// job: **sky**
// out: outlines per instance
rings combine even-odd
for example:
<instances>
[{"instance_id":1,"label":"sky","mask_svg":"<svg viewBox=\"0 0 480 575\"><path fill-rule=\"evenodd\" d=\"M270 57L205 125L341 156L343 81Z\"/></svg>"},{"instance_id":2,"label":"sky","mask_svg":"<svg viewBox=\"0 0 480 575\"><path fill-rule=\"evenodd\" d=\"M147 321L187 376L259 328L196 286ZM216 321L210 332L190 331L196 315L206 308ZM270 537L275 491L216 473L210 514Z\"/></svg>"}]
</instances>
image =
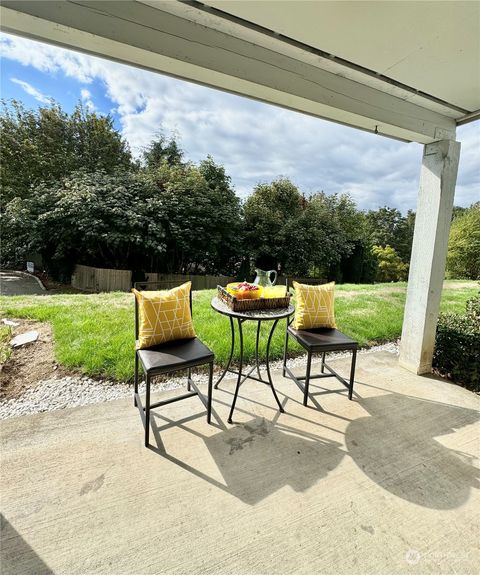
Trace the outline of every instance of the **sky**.
<instances>
[{"instance_id":1,"label":"sky","mask_svg":"<svg viewBox=\"0 0 480 575\"><path fill-rule=\"evenodd\" d=\"M415 209L423 146L415 143L404 143L270 105L117 63L6 34L0 34L1 61L0 76L2 99L15 98L31 109L46 104L53 98L69 113L80 100L91 110L112 116L116 127L127 141L134 156L140 157L143 149L159 134L175 134L188 159L197 163L210 154L216 162L224 165L238 195L243 198L251 193L257 183L269 182L278 177L288 177L307 195L322 190L328 194L348 192L361 209L375 209L385 205L398 208L404 213L409 209ZM480 121L458 127L457 140L463 142L455 198L455 205L467 206L480 199Z\"/></svg>"}]
</instances>

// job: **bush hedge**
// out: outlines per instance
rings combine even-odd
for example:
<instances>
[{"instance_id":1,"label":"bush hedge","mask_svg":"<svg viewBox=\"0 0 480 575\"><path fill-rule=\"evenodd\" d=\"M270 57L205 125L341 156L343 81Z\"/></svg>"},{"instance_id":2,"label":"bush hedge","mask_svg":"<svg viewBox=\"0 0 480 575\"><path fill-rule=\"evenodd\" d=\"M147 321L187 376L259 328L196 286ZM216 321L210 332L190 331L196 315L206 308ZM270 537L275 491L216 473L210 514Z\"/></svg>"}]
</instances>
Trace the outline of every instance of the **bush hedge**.
<instances>
[{"instance_id":1,"label":"bush hedge","mask_svg":"<svg viewBox=\"0 0 480 575\"><path fill-rule=\"evenodd\" d=\"M470 390L480 393L480 294L467 302L465 314L440 314L436 335L436 344L433 362L434 367L442 374Z\"/></svg>"}]
</instances>

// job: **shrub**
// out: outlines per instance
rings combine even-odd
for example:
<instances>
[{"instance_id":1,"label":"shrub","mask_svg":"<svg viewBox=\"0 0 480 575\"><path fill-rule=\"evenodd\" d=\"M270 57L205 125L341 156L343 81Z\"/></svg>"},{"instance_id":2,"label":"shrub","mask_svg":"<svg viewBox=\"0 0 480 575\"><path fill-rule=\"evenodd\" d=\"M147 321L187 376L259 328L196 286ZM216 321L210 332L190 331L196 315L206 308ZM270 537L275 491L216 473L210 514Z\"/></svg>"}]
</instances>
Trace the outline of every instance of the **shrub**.
<instances>
[{"instance_id":1,"label":"shrub","mask_svg":"<svg viewBox=\"0 0 480 575\"><path fill-rule=\"evenodd\" d=\"M433 361L433 365L443 374L447 376L452 380L473 391L480 392L480 294L466 302L466 314L457 314L449 313L440 315L436 335L436 344Z\"/></svg>"}]
</instances>

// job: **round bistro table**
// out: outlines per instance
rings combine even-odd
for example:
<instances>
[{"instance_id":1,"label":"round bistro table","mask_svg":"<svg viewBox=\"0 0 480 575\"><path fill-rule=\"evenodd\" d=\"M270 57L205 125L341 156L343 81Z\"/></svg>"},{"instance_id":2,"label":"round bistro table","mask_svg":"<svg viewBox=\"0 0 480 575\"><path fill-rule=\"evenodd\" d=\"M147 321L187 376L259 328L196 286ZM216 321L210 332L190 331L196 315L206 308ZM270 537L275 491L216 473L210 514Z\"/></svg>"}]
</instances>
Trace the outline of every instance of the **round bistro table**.
<instances>
[{"instance_id":1,"label":"round bistro table","mask_svg":"<svg viewBox=\"0 0 480 575\"><path fill-rule=\"evenodd\" d=\"M216 312L229 317L231 330L231 350L229 359L226 367L214 387L217 389L219 384L228 372L233 373L237 375L237 382L229 416L228 422L232 424L232 418L240 386L247 379L252 379L260 382L269 385L279 408L280 412L285 412L280 402L273 384L269 364L269 354L271 341L276 327L279 321L292 315L295 310L294 306L291 304L286 308L263 310L257 310L238 312L233 311L222 301L218 297L214 297L211 302L211 306ZM243 364L243 333L242 324L246 321L257 321L255 356L255 365L246 373L242 372ZM267 342L266 353L266 373L267 379L263 378L260 371L259 352L260 330L262 322L268 321L273 322L270 331ZM240 348L240 360L239 371L230 369L234 351L235 339L235 333L234 320L237 320ZM252 374L256 371L258 376Z\"/></svg>"}]
</instances>

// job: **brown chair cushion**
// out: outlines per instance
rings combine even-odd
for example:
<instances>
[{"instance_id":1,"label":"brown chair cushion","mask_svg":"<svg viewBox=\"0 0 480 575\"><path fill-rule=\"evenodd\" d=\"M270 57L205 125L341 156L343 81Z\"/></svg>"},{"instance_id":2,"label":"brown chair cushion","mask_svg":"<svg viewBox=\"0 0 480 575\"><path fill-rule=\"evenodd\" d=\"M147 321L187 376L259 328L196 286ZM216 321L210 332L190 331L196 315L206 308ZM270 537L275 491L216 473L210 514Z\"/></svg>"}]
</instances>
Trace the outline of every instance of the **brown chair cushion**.
<instances>
[{"instance_id":1,"label":"brown chair cushion","mask_svg":"<svg viewBox=\"0 0 480 575\"><path fill-rule=\"evenodd\" d=\"M213 361L214 355L212 351L197 338L173 341L146 349L142 349L137 351L138 356L146 372L162 373L200 365Z\"/></svg>"},{"instance_id":2,"label":"brown chair cushion","mask_svg":"<svg viewBox=\"0 0 480 575\"><path fill-rule=\"evenodd\" d=\"M358 343L338 330L333 328L318 328L307 330L297 330L289 325L288 331L302 346L308 350L321 351L349 350L358 348Z\"/></svg>"}]
</instances>

